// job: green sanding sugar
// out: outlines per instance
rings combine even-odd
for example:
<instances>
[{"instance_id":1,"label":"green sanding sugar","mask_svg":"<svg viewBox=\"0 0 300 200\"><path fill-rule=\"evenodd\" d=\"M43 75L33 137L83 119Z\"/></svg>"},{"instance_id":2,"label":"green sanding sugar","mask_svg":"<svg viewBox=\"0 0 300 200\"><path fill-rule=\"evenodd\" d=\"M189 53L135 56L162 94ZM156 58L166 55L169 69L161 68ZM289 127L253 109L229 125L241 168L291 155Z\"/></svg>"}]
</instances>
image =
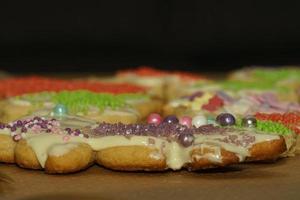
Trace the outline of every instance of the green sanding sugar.
<instances>
[{"instance_id":1,"label":"green sanding sugar","mask_svg":"<svg viewBox=\"0 0 300 200\"><path fill-rule=\"evenodd\" d=\"M237 91L245 89L264 90L275 90L279 92L284 93L288 92L292 89L287 85L282 85L278 84L280 81L285 80L293 80L299 82L300 82L300 70L298 69L279 69L275 70L269 69L262 69L258 68L253 70L252 70L250 74L249 73L250 79L250 81L236 80L230 80L218 81L214 83L210 84L213 85L219 86L222 88L228 90ZM206 86L206 84L200 82L195 85L197 87L201 87ZM274 85L276 85L275 89Z\"/></svg>"},{"instance_id":2,"label":"green sanding sugar","mask_svg":"<svg viewBox=\"0 0 300 200\"><path fill-rule=\"evenodd\" d=\"M294 132L285 126L279 123L274 122L270 121L257 121L257 130L258 130L269 133L274 133L280 135L284 135L291 134Z\"/></svg>"},{"instance_id":3,"label":"green sanding sugar","mask_svg":"<svg viewBox=\"0 0 300 200\"><path fill-rule=\"evenodd\" d=\"M262 69L258 68L258 69L253 70L253 73L254 77L271 82L275 82L286 79L292 79L299 80L300 82L300 70L296 69L284 69L272 70Z\"/></svg>"},{"instance_id":4,"label":"green sanding sugar","mask_svg":"<svg viewBox=\"0 0 300 200\"><path fill-rule=\"evenodd\" d=\"M280 86L276 86L278 87L274 88L274 83L272 82L266 81L262 81L258 83L256 82L250 82L238 80L225 80L223 81L219 81L212 84L210 85L212 86L214 85L219 87L225 90L237 91L250 89L251 90L262 90L260 91L268 90L272 90L276 89L276 91L280 92L285 93L289 91L286 87ZM198 83L194 86L199 87L205 87L206 85L202 83Z\"/></svg>"},{"instance_id":5,"label":"green sanding sugar","mask_svg":"<svg viewBox=\"0 0 300 200\"><path fill-rule=\"evenodd\" d=\"M271 121L262 121L258 120L256 130L261 131L267 133L273 134L282 135L292 134L294 132L285 126L283 124ZM236 127L239 128L244 128L241 124L242 119L237 119L236 123Z\"/></svg>"},{"instance_id":6,"label":"green sanding sugar","mask_svg":"<svg viewBox=\"0 0 300 200\"><path fill-rule=\"evenodd\" d=\"M66 106L70 111L74 113L81 112L85 112L91 107L95 107L102 110L108 107L114 109L121 107L128 106L127 102L128 100L143 99L147 99L149 96L138 94L121 94L117 95L105 93L94 93L89 91L81 90L76 91L62 91L57 93L51 92L46 92L34 94L26 95L22 96L22 98L27 100L35 104L42 104L46 101L52 102L56 104L62 104ZM16 97L19 98L21 97Z\"/></svg>"},{"instance_id":7,"label":"green sanding sugar","mask_svg":"<svg viewBox=\"0 0 300 200\"><path fill-rule=\"evenodd\" d=\"M220 82L220 85L225 89L232 90L236 91L244 89L249 89L266 90L273 89L273 84L271 84L268 82L259 83L259 84L252 82L247 82L235 80L230 80L226 81Z\"/></svg>"}]
</instances>

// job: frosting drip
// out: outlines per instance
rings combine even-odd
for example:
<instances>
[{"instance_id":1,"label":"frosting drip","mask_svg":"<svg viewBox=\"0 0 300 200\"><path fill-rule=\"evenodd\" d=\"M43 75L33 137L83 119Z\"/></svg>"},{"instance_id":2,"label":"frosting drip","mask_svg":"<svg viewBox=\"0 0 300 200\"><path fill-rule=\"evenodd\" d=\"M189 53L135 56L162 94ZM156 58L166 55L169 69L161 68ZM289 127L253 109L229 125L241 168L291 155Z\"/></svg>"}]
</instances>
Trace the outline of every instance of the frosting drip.
<instances>
[{"instance_id":1,"label":"frosting drip","mask_svg":"<svg viewBox=\"0 0 300 200\"><path fill-rule=\"evenodd\" d=\"M66 128L60 125L67 123L63 120L48 119L35 117L34 119L19 120L13 123L6 125L1 124L0 129L0 134L9 134L13 137L17 135L26 140L36 154L41 166L44 167L48 155L61 156L65 154L74 148L76 148L78 144L83 143L90 145L95 152L107 148L121 146L130 146L134 145L141 146L147 146L160 150L160 156L164 157L168 166L172 169L176 170L195 159L206 158L213 162L222 162L221 148L235 153L242 162L249 154L248 149L253 145L259 142L279 139L278 135L258 134L253 130L246 130L230 127L231 128L217 127L210 125L205 125L198 128L188 128L184 125L163 123L157 126L150 124L133 124L129 125L121 124L113 124L103 123L98 125L92 124L89 126L77 129ZM202 156L191 157L191 151L196 148L200 148L202 152L207 146L215 152L203 152ZM75 118L68 118L69 124L78 125L80 120ZM188 143L184 140L180 139L187 135L192 136L192 142ZM22 131L23 127L27 127L27 131ZM52 128L50 126L51 122Z\"/></svg>"}]
</instances>

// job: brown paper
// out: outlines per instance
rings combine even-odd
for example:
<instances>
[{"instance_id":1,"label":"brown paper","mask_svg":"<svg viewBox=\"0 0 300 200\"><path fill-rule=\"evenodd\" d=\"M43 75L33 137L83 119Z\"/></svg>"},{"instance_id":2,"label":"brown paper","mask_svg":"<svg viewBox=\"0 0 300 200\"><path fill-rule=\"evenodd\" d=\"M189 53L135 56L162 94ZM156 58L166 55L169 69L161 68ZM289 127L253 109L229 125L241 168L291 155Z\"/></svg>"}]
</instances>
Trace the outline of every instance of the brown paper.
<instances>
[{"instance_id":1,"label":"brown paper","mask_svg":"<svg viewBox=\"0 0 300 200\"><path fill-rule=\"evenodd\" d=\"M94 166L84 171L78 173L66 175L47 175L43 171L27 170L19 168L13 165L0 164L0 199L41 200L58 199L85 199L89 200L100 199L114 199L118 200L127 199L147 199L156 200L163 199L165 200L170 199L174 200L181 199L203 199L207 200L220 199L240 200L249 199L270 199L274 200L281 199L289 200L294 199L300 199L300 156L296 156L298 157L282 159L274 163L247 164L230 167L225 169L194 172L181 171L177 172L170 171L166 172L154 173L117 172L102 168L98 166Z\"/></svg>"}]
</instances>

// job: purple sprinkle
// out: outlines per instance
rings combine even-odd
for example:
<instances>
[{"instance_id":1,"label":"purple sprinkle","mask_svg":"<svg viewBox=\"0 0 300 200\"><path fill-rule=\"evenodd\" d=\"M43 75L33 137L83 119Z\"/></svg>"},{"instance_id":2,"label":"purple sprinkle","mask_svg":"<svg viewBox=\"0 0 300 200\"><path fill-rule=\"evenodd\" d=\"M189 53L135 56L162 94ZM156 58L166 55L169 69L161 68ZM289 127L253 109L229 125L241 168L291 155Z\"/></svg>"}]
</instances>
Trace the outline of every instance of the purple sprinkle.
<instances>
[{"instance_id":1,"label":"purple sprinkle","mask_svg":"<svg viewBox=\"0 0 300 200\"><path fill-rule=\"evenodd\" d=\"M19 119L16 123L17 128L18 127L22 127L23 125L22 121L20 120Z\"/></svg>"},{"instance_id":2,"label":"purple sprinkle","mask_svg":"<svg viewBox=\"0 0 300 200\"><path fill-rule=\"evenodd\" d=\"M40 121L41 119L41 118L36 116L36 117L33 118L33 120L35 120Z\"/></svg>"},{"instance_id":3,"label":"purple sprinkle","mask_svg":"<svg viewBox=\"0 0 300 200\"><path fill-rule=\"evenodd\" d=\"M65 132L66 131L70 134L72 130L70 129L72 128L65 128Z\"/></svg>"},{"instance_id":4,"label":"purple sprinkle","mask_svg":"<svg viewBox=\"0 0 300 200\"><path fill-rule=\"evenodd\" d=\"M47 125L43 123L39 125L41 126L40 127L44 129L47 129Z\"/></svg>"},{"instance_id":5,"label":"purple sprinkle","mask_svg":"<svg viewBox=\"0 0 300 200\"><path fill-rule=\"evenodd\" d=\"M202 93L204 92L198 91L187 97L189 99L189 101L193 101L195 98L200 97L204 94Z\"/></svg>"},{"instance_id":6,"label":"purple sprinkle","mask_svg":"<svg viewBox=\"0 0 300 200\"><path fill-rule=\"evenodd\" d=\"M26 133L27 132L27 128L23 127L22 127L21 131L22 133Z\"/></svg>"},{"instance_id":7,"label":"purple sprinkle","mask_svg":"<svg viewBox=\"0 0 300 200\"><path fill-rule=\"evenodd\" d=\"M0 123L0 129L4 129L6 127L5 124Z\"/></svg>"},{"instance_id":8,"label":"purple sprinkle","mask_svg":"<svg viewBox=\"0 0 300 200\"><path fill-rule=\"evenodd\" d=\"M78 129L77 129L75 130L74 131L74 135L77 136L82 132Z\"/></svg>"},{"instance_id":9,"label":"purple sprinkle","mask_svg":"<svg viewBox=\"0 0 300 200\"><path fill-rule=\"evenodd\" d=\"M12 126L11 129L12 133L13 132L17 130L16 126Z\"/></svg>"}]
</instances>

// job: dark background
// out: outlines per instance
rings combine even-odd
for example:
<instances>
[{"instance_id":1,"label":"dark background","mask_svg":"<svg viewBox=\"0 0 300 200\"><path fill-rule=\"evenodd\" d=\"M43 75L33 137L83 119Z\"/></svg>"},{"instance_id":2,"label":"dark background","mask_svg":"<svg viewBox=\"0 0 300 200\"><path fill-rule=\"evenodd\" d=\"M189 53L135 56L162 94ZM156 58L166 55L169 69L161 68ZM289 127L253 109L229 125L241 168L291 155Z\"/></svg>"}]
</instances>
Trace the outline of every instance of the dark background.
<instances>
[{"instance_id":1,"label":"dark background","mask_svg":"<svg viewBox=\"0 0 300 200\"><path fill-rule=\"evenodd\" d=\"M151 1L141 0L80 1L12 1L0 1L0 69L16 72L50 72L65 71L78 72L110 71L118 69L137 66L142 64L151 65L166 69L184 69L198 71L224 71L234 69L246 65L271 65L300 64L300 1L222 1L212 0L208 1L156 0Z\"/></svg>"}]
</instances>

